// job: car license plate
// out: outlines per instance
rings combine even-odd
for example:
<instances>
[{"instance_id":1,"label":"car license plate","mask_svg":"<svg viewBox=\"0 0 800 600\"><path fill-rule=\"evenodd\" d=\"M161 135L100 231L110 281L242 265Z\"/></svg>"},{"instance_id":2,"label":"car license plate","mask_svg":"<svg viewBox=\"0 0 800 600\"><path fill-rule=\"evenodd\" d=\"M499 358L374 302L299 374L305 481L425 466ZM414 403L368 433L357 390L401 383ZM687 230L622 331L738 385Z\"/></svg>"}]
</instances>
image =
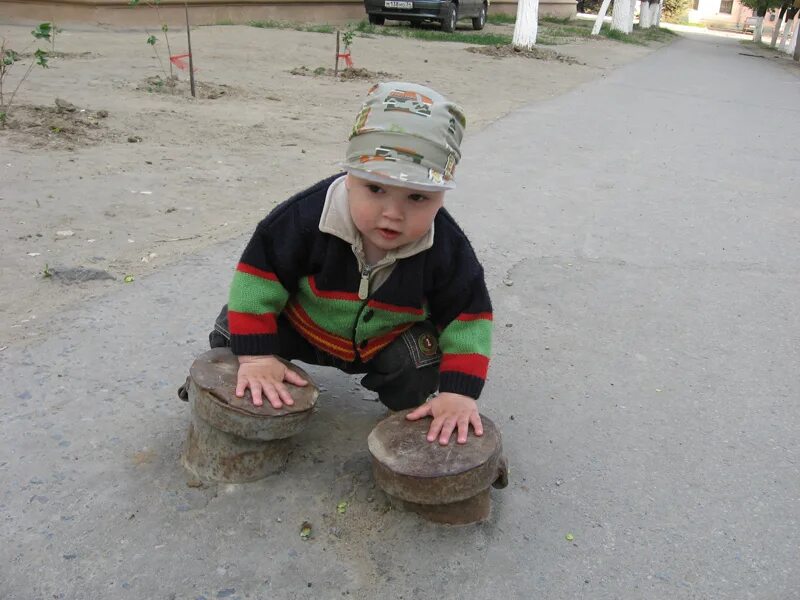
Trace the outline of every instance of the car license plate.
<instances>
[{"instance_id":1,"label":"car license plate","mask_svg":"<svg viewBox=\"0 0 800 600\"><path fill-rule=\"evenodd\" d=\"M406 0L385 0L384 4L385 8L413 9L413 2Z\"/></svg>"}]
</instances>

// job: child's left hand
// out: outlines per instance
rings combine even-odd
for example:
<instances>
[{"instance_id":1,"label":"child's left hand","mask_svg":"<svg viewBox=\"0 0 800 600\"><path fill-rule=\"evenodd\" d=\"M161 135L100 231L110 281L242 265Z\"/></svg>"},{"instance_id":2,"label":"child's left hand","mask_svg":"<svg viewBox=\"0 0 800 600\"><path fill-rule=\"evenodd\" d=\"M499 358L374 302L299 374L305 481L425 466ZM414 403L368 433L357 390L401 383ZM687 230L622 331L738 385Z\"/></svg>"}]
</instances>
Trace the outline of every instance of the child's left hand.
<instances>
[{"instance_id":1,"label":"child's left hand","mask_svg":"<svg viewBox=\"0 0 800 600\"><path fill-rule=\"evenodd\" d=\"M453 393L445 393L439 394L433 399L417 408L405 417L409 420L417 420L427 416L432 416L433 420L427 435L427 442L433 442L438 436L440 445L447 445L451 435L457 427L457 443L462 444L466 443L470 424L473 426L475 436L483 436L483 430L481 420L475 400L469 397Z\"/></svg>"}]
</instances>

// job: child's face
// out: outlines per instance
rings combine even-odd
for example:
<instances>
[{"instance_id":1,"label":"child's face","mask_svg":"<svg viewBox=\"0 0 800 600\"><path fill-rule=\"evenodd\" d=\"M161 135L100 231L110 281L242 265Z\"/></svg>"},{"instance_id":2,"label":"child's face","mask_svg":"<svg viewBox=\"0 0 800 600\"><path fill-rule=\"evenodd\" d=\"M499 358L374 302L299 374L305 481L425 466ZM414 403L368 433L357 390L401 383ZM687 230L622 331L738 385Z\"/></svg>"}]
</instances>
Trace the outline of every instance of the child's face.
<instances>
[{"instance_id":1,"label":"child's face","mask_svg":"<svg viewBox=\"0 0 800 600\"><path fill-rule=\"evenodd\" d=\"M362 237L366 249L384 253L420 239L428 232L438 211L443 206L444 191L419 191L401 187L376 183L348 174L346 181L351 216Z\"/></svg>"}]
</instances>

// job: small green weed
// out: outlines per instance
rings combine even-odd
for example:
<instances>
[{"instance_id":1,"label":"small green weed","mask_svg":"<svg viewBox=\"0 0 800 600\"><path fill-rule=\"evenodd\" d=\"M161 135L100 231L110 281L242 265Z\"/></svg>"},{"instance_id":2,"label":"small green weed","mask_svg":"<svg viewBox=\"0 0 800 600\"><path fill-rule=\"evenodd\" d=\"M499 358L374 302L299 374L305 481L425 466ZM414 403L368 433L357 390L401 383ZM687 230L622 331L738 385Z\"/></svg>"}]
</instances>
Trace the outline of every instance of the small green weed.
<instances>
[{"instance_id":1,"label":"small green weed","mask_svg":"<svg viewBox=\"0 0 800 600\"><path fill-rule=\"evenodd\" d=\"M4 85L7 76L17 62L21 60L21 54L9 47L5 38L0 36L0 127L5 127L16 94L21 86L27 79L36 65L48 69L48 53L38 47L33 54L35 60L29 64L27 69L20 77L15 88L9 95L5 92ZM40 23L31 33L36 44L39 40L46 40L50 41L53 30L51 23Z\"/></svg>"},{"instance_id":2,"label":"small green weed","mask_svg":"<svg viewBox=\"0 0 800 600\"><path fill-rule=\"evenodd\" d=\"M318 33L333 33L337 30L333 25L327 24L309 24L295 23L286 21L270 20L263 20L259 21L251 21L247 24L252 27L268 29L290 29L307 32Z\"/></svg>"},{"instance_id":3,"label":"small green weed","mask_svg":"<svg viewBox=\"0 0 800 600\"><path fill-rule=\"evenodd\" d=\"M487 22L491 24L497 24L495 25L506 24L514 24L516 21L516 16L512 14L491 14L487 16Z\"/></svg>"},{"instance_id":4,"label":"small green weed","mask_svg":"<svg viewBox=\"0 0 800 600\"><path fill-rule=\"evenodd\" d=\"M624 43L639 45L645 45L644 42L638 39L632 34L627 34L620 31L604 27L600 30L600 34L607 38Z\"/></svg>"}]
</instances>

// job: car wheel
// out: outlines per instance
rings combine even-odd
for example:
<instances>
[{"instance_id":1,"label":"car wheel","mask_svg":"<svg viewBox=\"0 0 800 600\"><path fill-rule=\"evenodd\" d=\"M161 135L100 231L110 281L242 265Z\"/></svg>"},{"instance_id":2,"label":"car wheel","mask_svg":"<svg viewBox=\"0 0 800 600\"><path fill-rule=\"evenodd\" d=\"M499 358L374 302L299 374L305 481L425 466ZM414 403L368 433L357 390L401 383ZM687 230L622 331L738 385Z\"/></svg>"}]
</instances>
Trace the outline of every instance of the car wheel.
<instances>
[{"instance_id":1,"label":"car wheel","mask_svg":"<svg viewBox=\"0 0 800 600\"><path fill-rule=\"evenodd\" d=\"M375 25L384 25L386 19L382 16L374 14L369 14L368 17L369 23Z\"/></svg>"},{"instance_id":2,"label":"car wheel","mask_svg":"<svg viewBox=\"0 0 800 600\"><path fill-rule=\"evenodd\" d=\"M487 9L486 4L482 4L478 17L472 18L472 26L474 30L482 30L485 26L487 14Z\"/></svg>"},{"instance_id":3,"label":"car wheel","mask_svg":"<svg viewBox=\"0 0 800 600\"><path fill-rule=\"evenodd\" d=\"M445 15L441 25L441 31L450 33L454 31L456 27L457 17L457 6L452 2L448 4Z\"/></svg>"}]
</instances>

